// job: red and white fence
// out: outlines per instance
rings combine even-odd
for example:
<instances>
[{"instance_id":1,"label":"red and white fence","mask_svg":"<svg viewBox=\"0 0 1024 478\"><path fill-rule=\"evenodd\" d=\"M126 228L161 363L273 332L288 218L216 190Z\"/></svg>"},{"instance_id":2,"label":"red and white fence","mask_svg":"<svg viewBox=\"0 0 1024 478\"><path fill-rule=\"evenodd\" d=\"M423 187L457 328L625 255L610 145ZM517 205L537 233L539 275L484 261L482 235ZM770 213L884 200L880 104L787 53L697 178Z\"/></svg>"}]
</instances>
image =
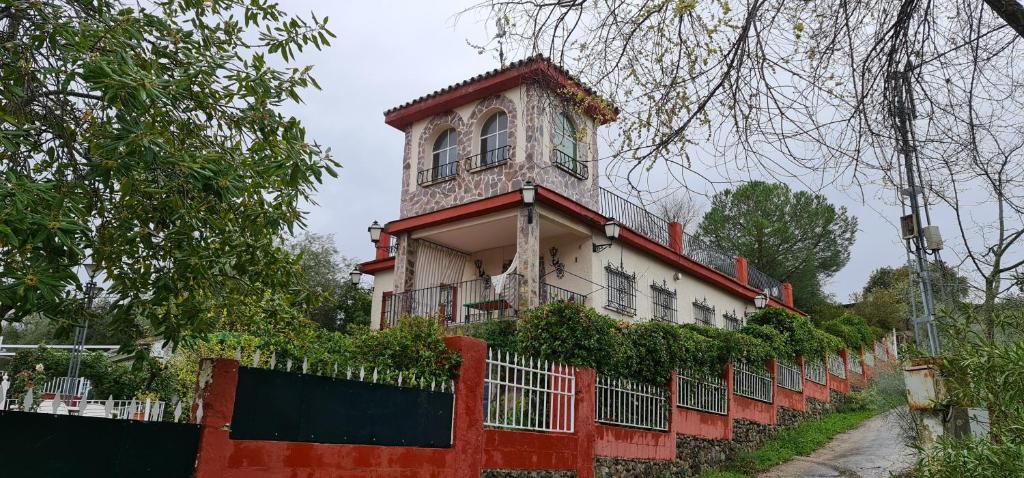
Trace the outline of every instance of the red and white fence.
<instances>
[{"instance_id":1,"label":"red and white fence","mask_svg":"<svg viewBox=\"0 0 1024 478\"><path fill-rule=\"evenodd\" d=\"M595 389L596 393L596 410L595 421L606 424L664 431L668 429L670 407L668 403L668 389L607 376L598 375Z\"/></svg>"},{"instance_id":2,"label":"red and white fence","mask_svg":"<svg viewBox=\"0 0 1024 478\"><path fill-rule=\"evenodd\" d=\"M735 394L763 402L772 403L773 399L773 386L771 373L766 367L742 363L737 363L734 365L733 390Z\"/></svg>"},{"instance_id":3,"label":"red and white fence","mask_svg":"<svg viewBox=\"0 0 1024 478\"><path fill-rule=\"evenodd\" d=\"M484 425L499 428L574 433L575 411L575 368L551 362L538 360L489 348L486 362Z\"/></svg>"},{"instance_id":4,"label":"red and white fence","mask_svg":"<svg viewBox=\"0 0 1024 478\"><path fill-rule=\"evenodd\" d=\"M776 372L779 386L790 390L799 392L803 390L802 375L799 365L777 360L776 363Z\"/></svg>"},{"instance_id":5,"label":"red and white fence","mask_svg":"<svg viewBox=\"0 0 1024 478\"><path fill-rule=\"evenodd\" d=\"M829 373L841 379L846 379L846 367L841 356L834 354L828 354L826 359Z\"/></svg>"},{"instance_id":6,"label":"red and white fence","mask_svg":"<svg viewBox=\"0 0 1024 478\"><path fill-rule=\"evenodd\" d=\"M807 380L822 385L826 385L826 370L822 361L818 360L805 360L804 367L804 372Z\"/></svg>"},{"instance_id":7,"label":"red and white fence","mask_svg":"<svg viewBox=\"0 0 1024 478\"><path fill-rule=\"evenodd\" d=\"M723 415L728 414L728 398L729 392L726 380L722 377L705 376L697 378L692 378L685 375L681 371L677 373L677 405L683 407L701 411Z\"/></svg>"}]
</instances>

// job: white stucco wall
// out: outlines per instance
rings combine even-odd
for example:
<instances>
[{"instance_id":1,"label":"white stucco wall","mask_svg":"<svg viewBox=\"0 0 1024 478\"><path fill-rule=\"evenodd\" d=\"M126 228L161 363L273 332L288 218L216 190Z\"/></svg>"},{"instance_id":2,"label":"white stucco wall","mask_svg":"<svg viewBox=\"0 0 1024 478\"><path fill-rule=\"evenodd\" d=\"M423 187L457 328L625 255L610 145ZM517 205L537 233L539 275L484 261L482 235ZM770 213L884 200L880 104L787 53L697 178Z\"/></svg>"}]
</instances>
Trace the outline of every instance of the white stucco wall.
<instances>
[{"instance_id":1,"label":"white stucco wall","mask_svg":"<svg viewBox=\"0 0 1024 478\"><path fill-rule=\"evenodd\" d=\"M380 329L382 302L383 304L383 293L393 291L393 281L394 275L393 270L378 271L374 276L372 297L371 314L371 328Z\"/></svg>"}]
</instances>

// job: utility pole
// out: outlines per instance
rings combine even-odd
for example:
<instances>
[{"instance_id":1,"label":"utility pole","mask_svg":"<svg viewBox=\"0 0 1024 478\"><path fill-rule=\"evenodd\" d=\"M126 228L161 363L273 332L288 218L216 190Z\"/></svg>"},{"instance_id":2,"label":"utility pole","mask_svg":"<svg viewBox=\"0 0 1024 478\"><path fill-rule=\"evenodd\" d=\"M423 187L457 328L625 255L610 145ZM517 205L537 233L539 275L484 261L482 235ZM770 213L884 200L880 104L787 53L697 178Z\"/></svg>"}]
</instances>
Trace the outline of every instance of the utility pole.
<instances>
[{"instance_id":1,"label":"utility pole","mask_svg":"<svg viewBox=\"0 0 1024 478\"><path fill-rule=\"evenodd\" d=\"M903 157L906 187L903 192L909 199L909 208L914 230L906 239L907 252L913 256L913 264L918 275L923 308L921 318L914 314L913 321L915 336L920 346L923 337L927 346L926 351L933 356L938 355L940 346L935 325L935 305L931 278L928 270L927 249L923 235L924 230L921 218L922 209L919 198L923 191L923 186L917 184L916 161L916 146L914 141L913 122L916 116L911 80L912 63L908 62L905 69L898 77L891 78L895 104L892 112L900 152ZM921 327L924 331L922 338Z\"/></svg>"}]
</instances>

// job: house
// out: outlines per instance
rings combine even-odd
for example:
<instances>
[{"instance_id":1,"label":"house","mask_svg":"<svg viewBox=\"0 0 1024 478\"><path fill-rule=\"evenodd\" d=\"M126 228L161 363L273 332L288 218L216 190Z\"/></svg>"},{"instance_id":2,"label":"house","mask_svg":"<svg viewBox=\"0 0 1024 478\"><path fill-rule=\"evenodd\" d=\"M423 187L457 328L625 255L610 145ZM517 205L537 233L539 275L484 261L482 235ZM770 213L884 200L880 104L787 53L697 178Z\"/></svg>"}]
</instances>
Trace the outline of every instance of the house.
<instances>
[{"instance_id":1,"label":"house","mask_svg":"<svg viewBox=\"0 0 1024 478\"><path fill-rule=\"evenodd\" d=\"M615 318L628 321L662 320L738 328L758 302L793 309L792 288L748 266L745 259L720 252L684 233L680 224L666 221L632 201L600 186L596 129L615 120L618 110L587 86L544 57L535 56L436 91L385 112L385 122L405 135L401 175L402 187L400 217L382 226L375 222L369 229L377 245L376 259L359 265L362 273L374 276L372 326L388 326L405 314L440 317L450 325L515 317L520 310L550 301L565 300L586 304Z\"/></svg>"}]
</instances>

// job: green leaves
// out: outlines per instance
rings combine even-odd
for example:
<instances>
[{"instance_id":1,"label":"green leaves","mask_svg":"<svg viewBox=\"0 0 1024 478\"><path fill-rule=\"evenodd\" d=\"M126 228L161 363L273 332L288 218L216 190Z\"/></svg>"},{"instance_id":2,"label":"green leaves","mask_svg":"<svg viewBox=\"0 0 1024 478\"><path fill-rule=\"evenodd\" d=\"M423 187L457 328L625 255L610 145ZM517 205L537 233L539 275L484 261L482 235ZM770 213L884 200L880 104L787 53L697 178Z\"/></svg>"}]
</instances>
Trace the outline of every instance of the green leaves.
<instances>
[{"instance_id":1,"label":"green leaves","mask_svg":"<svg viewBox=\"0 0 1024 478\"><path fill-rule=\"evenodd\" d=\"M797 306L808 310L822 299L821 283L841 269L848 262L857 227L857 218L848 215L845 207L836 208L822 195L802 191L792 192L786 184L752 181L734 189L728 189L716 194L697 231L697 236L724 250L747 258L752 266L778 280L791 282L794 287L794 297Z\"/></svg>"},{"instance_id":2,"label":"green leaves","mask_svg":"<svg viewBox=\"0 0 1024 478\"><path fill-rule=\"evenodd\" d=\"M32 312L71 321L75 308L66 306L72 291L82 289L75 269L89 256L102 267L104 286L114 299L109 312L125 324L143 318L153 332L171 340L212 330L211 310L252 293L253 284L288 295L298 283L296 261L278 245L284 235L304 226L301 204L310 200L325 171L333 176L338 165L322 147L308 139L300 122L277 111L285 102L300 102L303 88L317 87L310 66L269 67L263 59L272 47L288 61L304 47L324 48L333 34L326 29L326 20L292 18L269 2L161 0L147 10L124 8L118 2L14 2L6 15L15 31L4 47L0 67L0 175L0 317L16 321Z\"/></svg>"}]
</instances>

